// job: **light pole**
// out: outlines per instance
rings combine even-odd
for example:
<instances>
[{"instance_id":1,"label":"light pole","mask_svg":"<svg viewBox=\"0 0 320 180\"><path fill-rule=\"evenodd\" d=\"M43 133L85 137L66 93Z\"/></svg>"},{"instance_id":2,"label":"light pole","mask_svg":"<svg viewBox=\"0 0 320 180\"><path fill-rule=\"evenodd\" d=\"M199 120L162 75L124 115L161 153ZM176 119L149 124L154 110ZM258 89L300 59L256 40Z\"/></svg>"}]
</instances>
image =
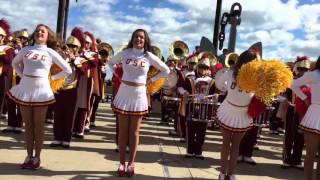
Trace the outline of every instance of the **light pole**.
<instances>
[{"instance_id":1,"label":"light pole","mask_svg":"<svg viewBox=\"0 0 320 180\"><path fill-rule=\"evenodd\" d=\"M215 19L214 27L213 44L214 48L213 51L216 55L217 54L218 42L219 29L220 25L221 8L222 6L222 0L217 0L216 10Z\"/></svg>"},{"instance_id":2,"label":"light pole","mask_svg":"<svg viewBox=\"0 0 320 180\"><path fill-rule=\"evenodd\" d=\"M56 33L64 40L66 39L66 35L68 20L69 4L69 0L59 0L58 12L57 23ZM75 1L78 2L78 0Z\"/></svg>"}]
</instances>

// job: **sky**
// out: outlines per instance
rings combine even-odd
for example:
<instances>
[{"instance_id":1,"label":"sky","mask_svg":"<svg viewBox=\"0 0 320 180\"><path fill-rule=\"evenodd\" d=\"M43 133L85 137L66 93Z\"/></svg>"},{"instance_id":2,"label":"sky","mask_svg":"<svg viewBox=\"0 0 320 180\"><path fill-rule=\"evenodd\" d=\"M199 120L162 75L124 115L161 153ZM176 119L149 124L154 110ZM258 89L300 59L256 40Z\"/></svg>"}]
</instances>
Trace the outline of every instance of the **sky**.
<instances>
[{"instance_id":1,"label":"sky","mask_svg":"<svg viewBox=\"0 0 320 180\"><path fill-rule=\"evenodd\" d=\"M68 24L68 35L75 26L81 27L85 31L89 31L102 40L111 44L116 52L122 44L127 44L133 31L138 28L146 29L151 38L152 44L158 46L162 51L166 59L168 55L168 50L171 43L177 40L181 40L187 43L191 53L195 46L199 44L202 36L206 37L212 40L216 5L216 0L77 0L70 0L70 6ZM236 52L240 53L248 48L252 44L256 42L261 41L263 45L263 59L278 59L286 61L294 61L297 56L306 55L315 60L320 54L320 0L245 0L222 0L222 12L229 12L232 4L238 1L242 6L241 23L238 27L236 46ZM58 7L58 0L0 0L0 18L4 18L8 20L11 25L12 32L26 27L31 34L37 24L42 23L49 25L54 31L56 28L56 23ZM226 25L226 39L224 43L224 48L227 48L228 40L228 32L231 25Z\"/></svg>"}]
</instances>

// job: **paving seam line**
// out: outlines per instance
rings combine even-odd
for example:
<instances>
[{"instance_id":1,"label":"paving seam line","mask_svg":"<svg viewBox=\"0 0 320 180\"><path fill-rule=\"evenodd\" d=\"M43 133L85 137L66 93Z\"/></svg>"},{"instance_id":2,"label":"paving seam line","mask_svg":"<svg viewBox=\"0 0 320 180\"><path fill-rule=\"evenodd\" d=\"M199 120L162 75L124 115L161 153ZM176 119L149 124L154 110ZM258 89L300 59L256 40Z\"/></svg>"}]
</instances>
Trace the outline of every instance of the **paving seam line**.
<instances>
[{"instance_id":1,"label":"paving seam line","mask_svg":"<svg viewBox=\"0 0 320 180\"><path fill-rule=\"evenodd\" d=\"M163 149L163 144L161 143L159 143L160 160L160 161L163 168L164 179L169 179L170 177L170 175L169 170L167 165L167 161L165 157L165 155Z\"/></svg>"}]
</instances>

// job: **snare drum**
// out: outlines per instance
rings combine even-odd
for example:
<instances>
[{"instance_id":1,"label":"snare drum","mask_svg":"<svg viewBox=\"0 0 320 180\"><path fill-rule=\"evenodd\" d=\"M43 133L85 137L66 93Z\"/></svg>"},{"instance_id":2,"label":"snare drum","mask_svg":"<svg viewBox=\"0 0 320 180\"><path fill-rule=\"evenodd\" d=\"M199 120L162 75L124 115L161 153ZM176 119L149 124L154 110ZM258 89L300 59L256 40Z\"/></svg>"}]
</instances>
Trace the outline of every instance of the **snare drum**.
<instances>
[{"instance_id":1,"label":"snare drum","mask_svg":"<svg viewBox=\"0 0 320 180\"><path fill-rule=\"evenodd\" d=\"M217 95L213 95L201 97L196 95L191 95L193 96L189 96L187 104L187 120L191 121L203 121L205 122L214 121L217 119L216 112L220 104L218 101L218 97Z\"/></svg>"},{"instance_id":2,"label":"snare drum","mask_svg":"<svg viewBox=\"0 0 320 180\"><path fill-rule=\"evenodd\" d=\"M181 99L177 97L166 96L162 96L161 101L167 105L173 105L171 104L176 105L178 106L180 101L181 101Z\"/></svg>"},{"instance_id":3,"label":"snare drum","mask_svg":"<svg viewBox=\"0 0 320 180\"><path fill-rule=\"evenodd\" d=\"M162 94L166 95L167 96L175 96L176 94L176 87L178 79L178 76L176 71L172 70L171 69L170 73L166 79L162 88Z\"/></svg>"},{"instance_id":4,"label":"snare drum","mask_svg":"<svg viewBox=\"0 0 320 180\"><path fill-rule=\"evenodd\" d=\"M161 121L168 121L170 119L175 119L177 112L178 106L179 108L180 98L167 96L162 96L161 99L161 105L162 111L161 109L162 117Z\"/></svg>"}]
</instances>

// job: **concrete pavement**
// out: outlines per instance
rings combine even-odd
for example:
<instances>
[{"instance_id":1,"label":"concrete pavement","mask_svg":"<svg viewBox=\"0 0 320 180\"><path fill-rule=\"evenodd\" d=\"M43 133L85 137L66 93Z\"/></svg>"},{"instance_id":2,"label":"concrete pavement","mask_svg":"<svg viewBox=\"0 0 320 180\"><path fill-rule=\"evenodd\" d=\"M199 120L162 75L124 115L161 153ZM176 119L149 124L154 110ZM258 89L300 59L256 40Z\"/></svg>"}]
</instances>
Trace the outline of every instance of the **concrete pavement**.
<instances>
[{"instance_id":1,"label":"concrete pavement","mask_svg":"<svg viewBox=\"0 0 320 180\"><path fill-rule=\"evenodd\" d=\"M19 168L26 155L26 151L24 147L23 134L5 134L0 132L0 180L52 179L122 179L115 176L118 165L118 153L114 152L115 146L115 119L110 108L110 104L105 103L101 103L98 111L97 120L97 127L93 129L83 140L73 140L71 149L51 148L49 145L52 139L52 125L46 125L45 139L45 143L42 155L42 168L36 171L28 170L23 170ZM184 158L185 148L185 144L179 142L179 139L168 135L168 130L172 128L171 126L159 125L159 118L153 116L144 121L141 131L141 141L137 155L136 164L136 176L132 179L217 179L219 172L219 163L221 140L221 136L219 131L207 131L206 142L204 148L204 152L205 160L191 159ZM286 179L299 180L303 179L303 171L295 169L287 169L285 170L280 168L282 156L282 142L283 136L268 135L264 130L262 136L259 140L260 151L254 151L254 158L259 165L254 166L242 163L238 165L237 174L237 178L241 180L249 180ZM0 128L3 129L6 122L2 119Z\"/></svg>"}]
</instances>

